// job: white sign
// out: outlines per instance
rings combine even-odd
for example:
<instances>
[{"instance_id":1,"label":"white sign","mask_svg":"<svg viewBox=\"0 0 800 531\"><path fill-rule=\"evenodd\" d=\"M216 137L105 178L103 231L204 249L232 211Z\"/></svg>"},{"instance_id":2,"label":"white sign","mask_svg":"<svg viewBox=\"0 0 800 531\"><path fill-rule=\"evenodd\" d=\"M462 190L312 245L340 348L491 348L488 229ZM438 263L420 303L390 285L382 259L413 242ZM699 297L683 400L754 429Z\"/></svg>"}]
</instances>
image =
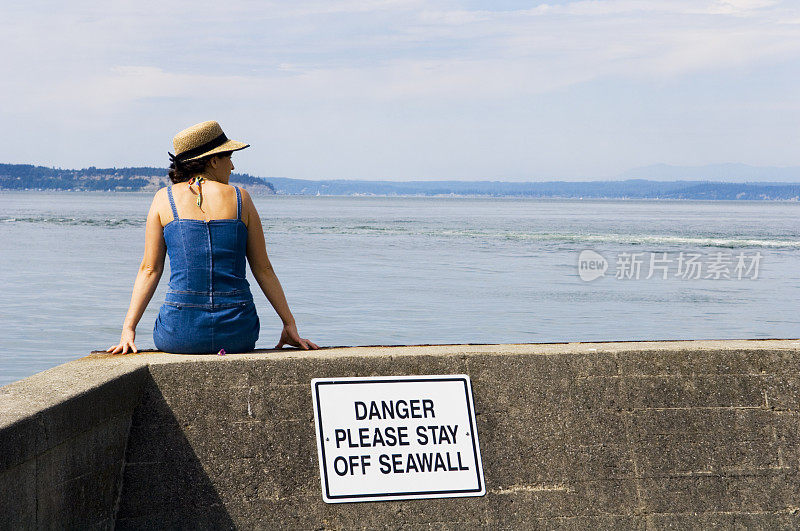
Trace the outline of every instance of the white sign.
<instances>
[{"instance_id":1,"label":"white sign","mask_svg":"<svg viewBox=\"0 0 800 531\"><path fill-rule=\"evenodd\" d=\"M483 496L485 489L470 381L468 375L442 375L438 376L357 377L349 378L322 378L311 380L323 500L330 503L469 496Z\"/></svg>"}]
</instances>

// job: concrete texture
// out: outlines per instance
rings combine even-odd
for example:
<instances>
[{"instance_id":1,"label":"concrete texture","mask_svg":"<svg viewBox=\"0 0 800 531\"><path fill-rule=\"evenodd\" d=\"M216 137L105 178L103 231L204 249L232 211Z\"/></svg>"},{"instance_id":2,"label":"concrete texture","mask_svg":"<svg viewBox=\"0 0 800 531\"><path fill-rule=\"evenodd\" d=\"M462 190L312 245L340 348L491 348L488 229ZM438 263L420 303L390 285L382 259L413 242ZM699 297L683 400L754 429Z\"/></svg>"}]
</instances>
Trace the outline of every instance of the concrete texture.
<instances>
[{"instance_id":1,"label":"concrete texture","mask_svg":"<svg viewBox=\"0 0 800 531\"><path fill-rule=\"evenodd\" d=\"M126 443L128 437L131 414L140 401L140 394L147 372L146 363L132 360L106 360L99 364L88 364L82 360L73 361L0 388L0 529L80 528L90 526L113 527L115 505L119 490Z\"/></svg>"},{"instance_id":2,"label":"concrete texture","mask_svg":"<svg viewBox=\"0 0 800 531\"><path fill-rule=\"evenodd\" d=\"M682 528L800 528L800 340L741 341L713 341L335 348L313 352L283 351L221 356L183 356L150 352L125 356L91 355L0 389L0 528L66 527L169 528L518 528L581 529L589 527L641 529ZM310 383L316 377L440 374L468 373L472 381L487 490L485 497L327 505L321 500Z\"/></svg>"}]
</instances>

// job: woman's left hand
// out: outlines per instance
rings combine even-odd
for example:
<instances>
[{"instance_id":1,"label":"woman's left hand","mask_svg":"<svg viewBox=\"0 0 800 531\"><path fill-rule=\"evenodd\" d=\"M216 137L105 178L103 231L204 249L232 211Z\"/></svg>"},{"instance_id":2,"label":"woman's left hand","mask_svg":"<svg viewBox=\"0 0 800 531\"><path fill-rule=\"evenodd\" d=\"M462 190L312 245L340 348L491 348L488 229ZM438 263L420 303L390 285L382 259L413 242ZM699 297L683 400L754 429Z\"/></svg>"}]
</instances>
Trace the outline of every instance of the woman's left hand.
<instances>
[{"instance_id":1,"label":"woman's left hand","mask_svg":"<svg viewBox=\"0 0 800 531\"><path fill-rule=\"evenodd\" d=\"M285 325L281 333L280 339L275 348L280 349L285 344L306 350L312 349L313 350L320 349L317 345L308 339L300 337L296 325L292 324L290 325Z\"/></svg>"}]
</instances>

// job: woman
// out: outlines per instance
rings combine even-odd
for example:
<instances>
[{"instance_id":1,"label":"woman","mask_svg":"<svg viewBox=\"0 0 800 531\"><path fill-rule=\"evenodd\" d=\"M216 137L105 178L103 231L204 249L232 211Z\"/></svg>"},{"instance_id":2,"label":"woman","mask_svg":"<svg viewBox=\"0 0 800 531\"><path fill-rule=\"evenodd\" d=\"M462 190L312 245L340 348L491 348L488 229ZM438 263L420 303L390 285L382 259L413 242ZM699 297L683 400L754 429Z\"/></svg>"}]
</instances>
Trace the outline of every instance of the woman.
<instances>
[{"instance_id":1,"label":"woman","mask_svg":"<svg viewBox=\"0 0 800 531\"><path fill-rule=\"evenodd\" d=\"M260 287L284 324L276 349L286 344L304 349L320 348L309 340L300 337L279 281L268 259L261 222L250 195L244 190L227 184L233 167L231 153L250 146L227 138L217 122L207 121L181 131L172 140L177 155L172 155L169 175L174 185L160 190L155 195L147 217L145 251L135 283L129 309L126 315L119 344L106 349L112 354L138 352L135 342L135 329L160 280L167 253L170 259L171 276L164 304L161 308L154 327L154 343L159 350L180 353L227 353L253 351L259 332L259 320L245 274L245 256Z\"/></svg>"}]
</instances>

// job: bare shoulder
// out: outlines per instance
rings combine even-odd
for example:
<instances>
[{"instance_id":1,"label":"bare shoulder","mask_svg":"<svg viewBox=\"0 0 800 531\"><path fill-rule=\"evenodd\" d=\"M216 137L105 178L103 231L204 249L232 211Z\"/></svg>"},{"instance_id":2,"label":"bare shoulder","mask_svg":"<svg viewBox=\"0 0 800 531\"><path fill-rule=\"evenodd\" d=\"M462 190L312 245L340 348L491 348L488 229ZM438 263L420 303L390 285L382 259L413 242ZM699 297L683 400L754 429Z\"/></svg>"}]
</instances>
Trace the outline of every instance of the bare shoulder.
<instances>
[{"instance_id":1,"label":"bare shoulder","mask_svg":"<svg viewBox=\"0 0 800 531\"><path fill-rule=\"evenodd\" d=\"M241 194L242 202L242 220L246 226L249 226L250 220L259 216L256 210L251 196L248 191L244 188L240 186L239 189Z\"/></svg>"},{"instance_id":2,"label":"bare shoulder","mask_svg":"<svg viewBox=\"0 0 800 531\"><path fill-rule=\"evenodd\" d=\"M171 209L169 206L167 187L163 187L155 193L151 206L151 211L157 213L162 225L163 226L172 219L171 213ZM169 217L169 219L165 218Z\"/></svg>"},{"instance_id":3,"label":"bare shoulder","mask_svg":"<svg viewBox=\"0 0 800 531\"><path fill-rule=\"evenodd\" d=\"M244 187L240 186L237 187L239 188L242 198L243 202L245 200L252 202L252 201L251 197L249 193Z\"/></svg>"},{"instance_id":4,"label":"bare shoulder","mask_svg":"<svg viewBox=\"0 0 800 531\"><path fill-rule=\"evenodd\" d=\"M247 210L254 209L252 198L248 191L244 187L239 187L242 199L243 209Z\"/></svg>"}]
</instances>

